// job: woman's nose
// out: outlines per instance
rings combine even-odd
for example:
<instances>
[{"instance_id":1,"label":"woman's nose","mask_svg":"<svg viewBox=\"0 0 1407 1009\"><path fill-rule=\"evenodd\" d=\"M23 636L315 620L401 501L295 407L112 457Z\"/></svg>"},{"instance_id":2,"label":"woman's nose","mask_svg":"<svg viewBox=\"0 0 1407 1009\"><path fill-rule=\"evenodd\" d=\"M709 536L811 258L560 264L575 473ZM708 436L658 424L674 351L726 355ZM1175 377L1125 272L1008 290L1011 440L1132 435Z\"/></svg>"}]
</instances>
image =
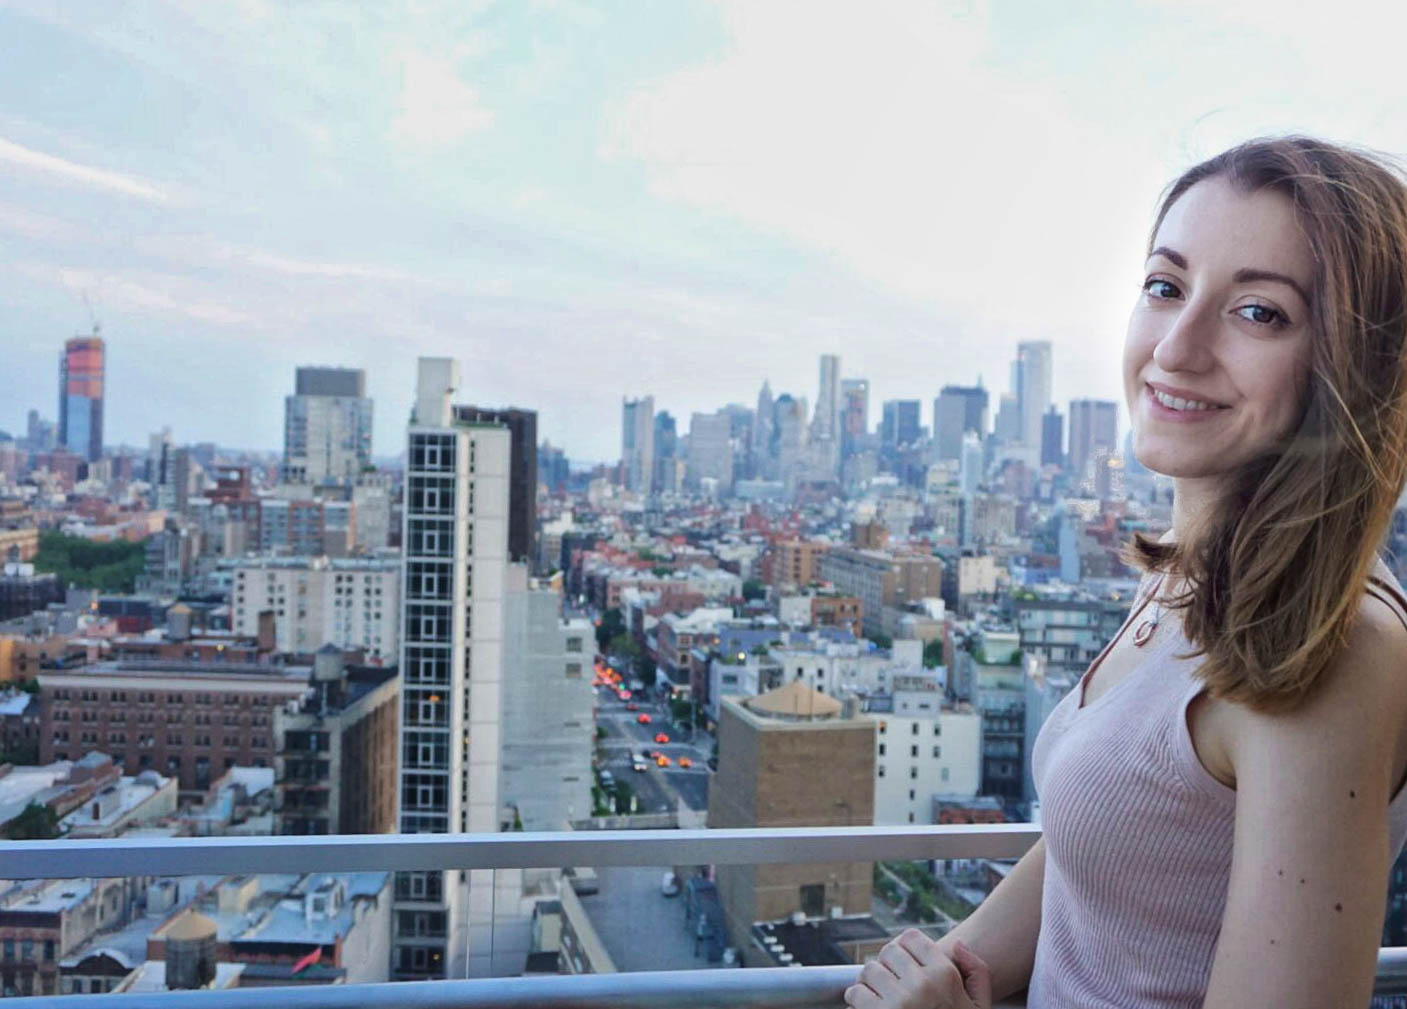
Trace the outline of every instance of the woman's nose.
<instances>
[{"instance_id":1,"label":"woman's nose","mask_svg":"<svg viewBox=\"0 0 1407 1009\"><path fill-rule=\"evenodd\" d=\"M1215 307L1208 304L1199 304L1194 301L1186 304L1177 314L1154 348L1153 358L1158 367L1166 372L1202 372L1210 369L1214 361L1214 346L1217 332Z\"/></svg>"}]
</instances>

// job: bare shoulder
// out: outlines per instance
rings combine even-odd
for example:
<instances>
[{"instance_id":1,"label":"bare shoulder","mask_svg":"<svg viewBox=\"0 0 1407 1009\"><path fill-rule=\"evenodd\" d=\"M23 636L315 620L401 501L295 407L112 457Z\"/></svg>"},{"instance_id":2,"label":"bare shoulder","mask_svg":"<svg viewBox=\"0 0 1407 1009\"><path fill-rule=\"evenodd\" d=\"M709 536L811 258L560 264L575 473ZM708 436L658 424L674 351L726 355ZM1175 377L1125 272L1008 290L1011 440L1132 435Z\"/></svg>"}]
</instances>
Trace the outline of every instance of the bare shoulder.
<instances>
[{"instance_id":1,"label":"bare shoulder","mask_svg":"<svg viewBox=\"0 0 1407 1009\"><path fill-rule=\"evenodd\" d=\"M1236 730L1228 734L1228 755L1235 765L1239 755L1252 748L1313 744L1313 750L1345 745L1350 738L1362 744L1377 738L1379 745L1407 743L1407 640L1407 629L1385 603L1366 592L1343 650L1324 673L1322 686L1296 712L1270 715L1255 712L1242 705L1229 705Z\"/></svg>"}]
</instances>

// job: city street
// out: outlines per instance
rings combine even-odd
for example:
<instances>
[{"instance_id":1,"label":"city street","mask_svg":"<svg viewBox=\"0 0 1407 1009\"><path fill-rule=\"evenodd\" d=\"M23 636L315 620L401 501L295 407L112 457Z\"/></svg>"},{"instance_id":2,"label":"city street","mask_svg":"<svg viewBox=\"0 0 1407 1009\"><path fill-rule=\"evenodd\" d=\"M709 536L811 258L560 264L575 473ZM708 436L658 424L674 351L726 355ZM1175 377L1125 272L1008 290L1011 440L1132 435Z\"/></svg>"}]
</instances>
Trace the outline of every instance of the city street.
<instances>
[{"instance_id":1,"label":"city street","mask_svg":"<svg viewBox=\"0 0 1407 1009\"><path fill-rule=\"evenodd\" d=\"M610 688L598 686L598 724L606 729L607 735L599 742L606 759L605 766L616 779L627 782L638 796L640 813L674 811L678 806L702 812L707 808L709 770L706 765L712 746L712 737L696 731L691 743L688 730L683 731L683 741L675 741L679 733L670 721L667 706L642 695L633 699L639 709L631 712ZM660 769L653 760L647 760L648 768L642 772L633 771L631 756L650 753L657 750L670 758L672 766ZM670 743L656 743L653 737L660 732L668 734ZM694 765L690 768L679 768L679 757L688 757ZM638 724L638 716L643 713L650 715L651 724Z\"/></svg>"}]
</instances>

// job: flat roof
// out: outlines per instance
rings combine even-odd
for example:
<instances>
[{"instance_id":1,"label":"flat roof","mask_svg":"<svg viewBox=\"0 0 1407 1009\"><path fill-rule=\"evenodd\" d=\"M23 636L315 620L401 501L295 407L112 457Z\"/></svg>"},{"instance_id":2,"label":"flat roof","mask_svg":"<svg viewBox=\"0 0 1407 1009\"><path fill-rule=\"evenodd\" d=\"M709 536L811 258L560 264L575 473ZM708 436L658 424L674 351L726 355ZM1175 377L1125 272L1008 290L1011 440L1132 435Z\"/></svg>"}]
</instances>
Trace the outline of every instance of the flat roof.
<instances>
[{"instance_id":1,"label":"flat roof","mask_svg":"<svg viewBox=\"0 0 1407 1009\"><path fill-rule=\"evenodd\" d=\"M152 676L177 679L195 676L224 677L250 677L259 679L297 682L307 680L311 675L312 667L307 665L281 665L227 662L202 662L183 660L149 660L134 659L101 661L70 669L41 671L40 678L71 675L94 677Z\"/></svg>"}]
</instances>

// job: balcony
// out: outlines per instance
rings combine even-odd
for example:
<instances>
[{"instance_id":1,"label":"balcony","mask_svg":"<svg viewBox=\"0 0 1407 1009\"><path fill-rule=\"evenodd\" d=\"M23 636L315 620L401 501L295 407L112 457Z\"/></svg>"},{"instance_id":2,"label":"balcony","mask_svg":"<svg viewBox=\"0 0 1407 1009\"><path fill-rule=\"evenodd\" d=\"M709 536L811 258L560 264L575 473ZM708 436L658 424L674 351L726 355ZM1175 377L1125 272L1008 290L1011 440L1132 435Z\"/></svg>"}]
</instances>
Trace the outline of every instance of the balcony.
<instances>
[{"instance_id":1,"label":"balcony","mask_svg":"<svg viewBox=\"0 0 1407 1009\"><path fill-rule=\"evenodd\" d=\"M467 869L520 869L549 866L752 865L768 863L990 858L1017 859L1039 838L1039 830L1028 824L938 826L607 831L548 833L373 835L64 840L0 843L0 879L38 879L92 876L177 876L216 873L230 874ZM592 1009L756 1007L763 1009L819 1009L843 1006L843 990L855 981L857 966L825 966L577 975L172 992L139 1000L158 1009L261 1009L352 1009L414 1005L420 1009L526 1009ZM1375 994L1407 996L1407 947L1380 950ZM75 995L81 1006L95 1000L123 1007L136 1004L127 996ZM53 996L5 1000L16 1009L55 1005ZM1019 997L998 1006L1017 1009L1025 1004Z\"/></svg>"}]
</instances>

